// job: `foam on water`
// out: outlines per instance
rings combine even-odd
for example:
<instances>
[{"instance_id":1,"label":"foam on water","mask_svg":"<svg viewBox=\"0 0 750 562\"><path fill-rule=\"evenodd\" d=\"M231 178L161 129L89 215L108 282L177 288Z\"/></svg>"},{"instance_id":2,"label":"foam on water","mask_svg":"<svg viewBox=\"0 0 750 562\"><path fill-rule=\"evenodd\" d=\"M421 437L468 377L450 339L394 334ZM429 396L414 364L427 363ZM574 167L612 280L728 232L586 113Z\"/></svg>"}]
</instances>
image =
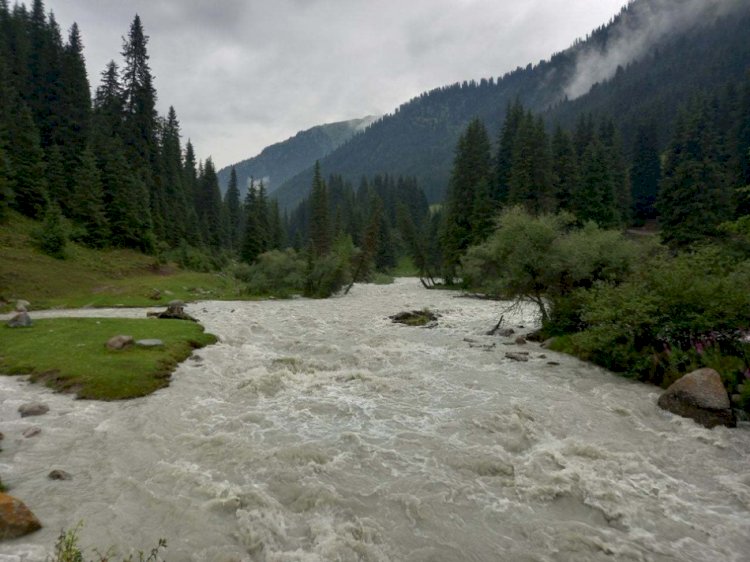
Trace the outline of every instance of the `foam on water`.
<instances>
[{"instance_id":1,"label":"foam on water","mask_svg":"<svg viewBox=\"0 0 750 562\"><path fill-rule=\"evenodd\" d=\"M220 343L196 352L203 360L186 362L177 369L170 387L145 398L122 403L79 402L15 378L0 377L0 429L6 436L0 456L1 476L44 522L45 528L32 536L0 544L0 562L43 561L60 529L84 520L83 544L151 547L161 536L169 539L169 560L222 561L453 561L457 560L570 561L604 560L665 561L748 560L750 556L750 427L706 429L656 408L657 389L627 381L568 357L485 334L504 313L507 325L533 327L533 308L506 311L503 303L457 298L454 293L423 290L415 280L401 280L390 286L359 285L346 297L320 301L212 302L189 306L189 312L220 338ZM438 328L422 329L391 324L388 315L425 306L441 314ZM22 402L42 399L52 408L46 416L21 419L15 411ZM74 474L71 482L48 481L45 474L57 467ZM528 351L530 360L521 364L505 358L505 351ZM34 439L21 439L22 431L33 424L43 429ZM121 315L121 310L75 312L84 315Z\"/></svg>"}]
</instances>

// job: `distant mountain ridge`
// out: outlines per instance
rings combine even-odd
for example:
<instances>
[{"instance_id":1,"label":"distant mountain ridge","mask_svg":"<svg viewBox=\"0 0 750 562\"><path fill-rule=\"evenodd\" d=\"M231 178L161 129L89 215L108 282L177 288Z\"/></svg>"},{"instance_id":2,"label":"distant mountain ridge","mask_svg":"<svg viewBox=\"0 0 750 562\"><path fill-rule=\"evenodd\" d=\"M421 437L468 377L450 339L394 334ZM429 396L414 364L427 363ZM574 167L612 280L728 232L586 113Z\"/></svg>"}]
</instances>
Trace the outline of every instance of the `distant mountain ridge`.
<instances>
[{"instance_id":1,"label":"distant mountain ridge","mask_svg":"<svg viewBox=\"0 0 750 562\"><path fill-rule=\"evenodd\" d=\"M750 70L750 42L746 31L750 28L750 3L742 0L634 0L612 20L566 50L534 66L520 67L500 78L458 83L423 93L374 123L362 134L352 138L321 160L323 174L336 173L351 181L383 173L416 177L431 203L442 200L449 178L457 139L470 121L477 117L484 121L494 138L498 133L508 104L518 98L529 109L543 114L550 125L559 122L569 128L582 113L608 114L623 131L623 145L631 146L637 125L647 119L656 119L667 134L673 126L679 107L699 91L712 91ZM312 171L307 169L288 180L274 193L282 208L292 208L306 196L311 185ZM669 138L665 133L660 140L663 144Z\"/></svg>"},{"instance_id":2,"label":"distant mountain ridge","mask_svg":"<svg viewBox=\"0 0 750 562\"><path fill-rule=\"evenodd\" d=\"M376 120L375 115L362 118L320 125L300 132L286 140L269 146L256 156L234 164L238 178L238 184L241 196L245 194L251 177L257 180L263 179L268 192L272 192L290 178L313 165L315 161L324 157ZM217 175L222 193L227 191L232 164L218 171Z\"/></svg>"}]
</instances>

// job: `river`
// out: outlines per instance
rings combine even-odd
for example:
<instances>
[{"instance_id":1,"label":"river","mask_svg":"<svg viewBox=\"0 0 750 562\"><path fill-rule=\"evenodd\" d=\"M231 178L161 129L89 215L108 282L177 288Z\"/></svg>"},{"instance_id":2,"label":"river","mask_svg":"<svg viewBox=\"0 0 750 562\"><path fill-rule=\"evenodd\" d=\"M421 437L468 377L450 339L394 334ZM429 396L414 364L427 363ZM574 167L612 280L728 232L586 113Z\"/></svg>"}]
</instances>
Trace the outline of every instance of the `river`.
<instances>
[{"instance_id":1,"label":"river","mask_svg":"<svg viewBox=\"0 0 750 562\"><path fill-rule=\"evenodd\" d=\"M623 379L569 357L485 334L504 312L505 303L459 298L452 292L423 290L415 280L400 280L391 286L357 285L348 296L321 301L205 302L187 307L221 342L198 352L176 370L171 386L143 399L117 403L77 401L14 377L0 377L0 429L5 435L0 456L0 476L43 522L44 529L30 536L0 544L0 562L44 561L61 529L83 521L83 545L151 548L161 536L168 540L167 560L177 561L555 561L750 561L750 425L709 430L657 408L659 389ZM425 306L441 315L437 328L412 328L390 323L388 315ZM46 416L20 419L18 405L40 399L52 408ZM533 327L533 308L504 313L507 325ZM72 473L71 481L49 481L46 474L55 467ZM528 363L506 359L506 351L529 351ZM33 424L42 428L41 435L23 440L22 431ZM120 311L82 311L88 315L124 314Z\"/></svg>"}]
</instances>

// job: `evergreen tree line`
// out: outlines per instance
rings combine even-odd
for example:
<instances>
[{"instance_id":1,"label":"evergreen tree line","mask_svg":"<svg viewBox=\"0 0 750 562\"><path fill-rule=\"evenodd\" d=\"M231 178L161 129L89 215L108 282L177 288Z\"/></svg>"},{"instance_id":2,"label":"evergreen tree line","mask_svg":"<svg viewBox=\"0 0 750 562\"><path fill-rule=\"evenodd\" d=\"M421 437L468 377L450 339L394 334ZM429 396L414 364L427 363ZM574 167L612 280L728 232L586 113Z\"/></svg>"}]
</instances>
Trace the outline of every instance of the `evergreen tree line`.
<instances>
[{"instance_id":1,"label":"evergreen tree line","mask_svg":"<svg viewBox=\"0 0 750 562\"><path fill-rule=\"evenodd\" d=\"M457 145L440 234L445 277L452 278L466 249L485 240L495 228L495 217L504 208L520 206L533 215L569 211L582 223L593 221L603 228L623 228L657 218L664 241L673 246L685 246L707 237L719 236L721 224L750 213L750 196L744 188L750 181L750 81L750 75L741 83L728 86L721 94L696 96L680 113L675 132L665 152L659 153L658 126L654 121L640 122L632 149L625 152L618 129L608 117L596 119L590 114L580 116L573 131L566 131L558 125L550 135L542 118L535 116L518 102L510 105L494 149L487 130L480 120L472 121L461 136Z\"/></svg>"},{"instance_id":2,"label":"evergreen tree line","mask_svg":"<svg viewBox=\"0 0 750 562\"><path fill-rule=\"evenodd\" d=\"M183 151L177 114L171 106L165 118L155 110L157 96L149 64L148 43L140 18L136 15L123 42L122 67L111 61L104 70L92 101L79 28L73 24L65 42L52 12L47 14L42 0L34 0L30 11L22 3L9 8L7 0L0 0L0 215L10 208L35 219L49 214L47 222L56 223L61 213L72 223L71 237L92 247L117 246L150 252L185 245L215 248L237 248L236 210L222 200L212 159L200 163L189 140Z\"/></svg>"},{"instance_id":3,"label":"evergreen tree line","mask_svg":"<svg viewBox=\"0 0 750 562\"><path fill-rule=\"evenodd\" d=\"M314 257L321 257L331 251L335 240L346 237L370 259L374 268L379 271L387 271L395 267L400 256L411 254L410 229L420 229L429 220L430 212L426 197L415 178L385 175L377 175L371 178L362 177L356 189L339 175L331 175L327 182L323 180L320 165L316 163L311 194L291 214L288 221L288 238L296 250L309 250Z\"/></svg>"}]
</instances>

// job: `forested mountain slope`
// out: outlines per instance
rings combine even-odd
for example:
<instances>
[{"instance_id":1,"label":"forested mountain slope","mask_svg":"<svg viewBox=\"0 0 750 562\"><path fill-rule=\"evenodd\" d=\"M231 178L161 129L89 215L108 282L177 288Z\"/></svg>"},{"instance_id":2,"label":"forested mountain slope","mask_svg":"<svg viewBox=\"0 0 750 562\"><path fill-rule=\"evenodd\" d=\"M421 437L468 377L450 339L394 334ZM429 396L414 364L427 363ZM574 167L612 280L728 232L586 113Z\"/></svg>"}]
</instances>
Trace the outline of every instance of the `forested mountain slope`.
<instances>
[{"instance_id":1,"label":"forested mountain slope","mask_svg":"<svg viewBox=\"0 0 750 562\"><path fill-rule=\"evenodd\" d=\"M269 193L271 193L286 181L300 172L313 165L315 161L326 156L357 133L363 130L376 118L371 115L363 118L320 125L298 133L289 139L269 146L256 156L234 164L237 174L240 196L244 197L251 177L257 180L263 180ZM227 191L231 169L231 165L220 170L217 174L222 192Z\"/></svg>"},{"instance_id":2,"label":"forested mountain slope","mask_svg":"<svg viewBox=\"0 0 750 562\"><path fill-rule=\"evenodd\" d=\"M623 9L613 20L567 50L537 64L519 68L498 79L489 78L438 88L412 99L321 160L324 173L336 173L354 181L361 176L383 173L416 177L431 202L442 201L450 172L456 140L472 118L481 118L495 137L503 120L508 103L518 98L530 110L546 113L548 125L558 121L569 127L581 113L593 112L611 116L622 129L625 148L631 145L638 124L651 117L658 120L659 138L662 148L671 131L678 106L698 92L711 91L750 69L750 42L746 39L750 25L750 3L731 0L636 0ZM282 207L292 207L308 193L313 172L309 168L288 181L274 193Z\"/></svg>"}]
</instances>

